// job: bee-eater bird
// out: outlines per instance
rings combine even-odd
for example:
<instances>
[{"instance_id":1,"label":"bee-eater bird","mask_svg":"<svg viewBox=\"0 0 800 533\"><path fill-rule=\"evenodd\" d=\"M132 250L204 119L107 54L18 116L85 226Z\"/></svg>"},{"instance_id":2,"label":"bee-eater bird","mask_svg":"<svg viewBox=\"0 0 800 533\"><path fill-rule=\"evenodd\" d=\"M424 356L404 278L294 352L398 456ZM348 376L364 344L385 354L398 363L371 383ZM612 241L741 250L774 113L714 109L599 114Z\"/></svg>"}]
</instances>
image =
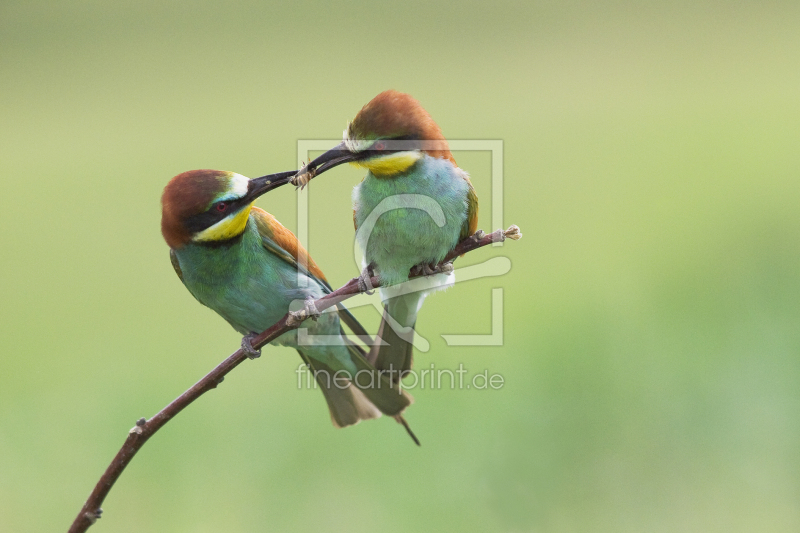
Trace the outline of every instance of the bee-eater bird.
<instances>
[{"instance_id":1,"label":"bee-eater bird","mask_svg":"<svg viewBox=\"0 0 800 533\"><path fill-rule=\"evenodd\" d=\"M436 272L433 268L462 240L474 234L477 228L478 199L467 173L458 167L439 126L412 96L389 89L379 94L360 110L344 132L343 142L312 161L297 173L291 182L302 187L313 177L347 161L368 170L364 179L353 191L354 217L357 241L365 256L364 280L368 280L369 268L373 266L382 283L381 296L385 303L384 314L378 334L383 343L374 345L367 358L380 370L388 370L395 381L411 368L413 331L418 311L428 291L405 293L401 287L388 287L408 280L410 268L419 266L427 275ZM434 284L440 289L454 282L452 274L441 273L434 276ZM392 370L400 370L398 375L391 374Z\"/></svg>"},{"instance_id":2,"label":"bee-eater bird","mask_svg":"<svg viewBox=\"0 0 800 533\"><path fill-rule=\"evenodd\" d=\"M316 299L332 291L323 273L299 243L295 236L267 212L252 205L256 198L274 188L287 182L291 172L250 179L232 172L213 170L193 170L175 176L166 186L162 198L162 235L169 246L172 264L183 284L199 302L215 311L244 336L242 347L252 359L260 354L251 345L252 337L280 320L296 300ZM395 417L416 440L400 414L413 401L384 375L374 380L374 367L365 359L363 350L347 339L340 325L340 317L352 330L364 330L342 305L337 312L323 312L316 321L306 321L309 341L298 342L297 329L286 333L272 343L295 348L316 377L327 402L334 426L342 427L385 414Z\"/></svg>"}]
</instances>

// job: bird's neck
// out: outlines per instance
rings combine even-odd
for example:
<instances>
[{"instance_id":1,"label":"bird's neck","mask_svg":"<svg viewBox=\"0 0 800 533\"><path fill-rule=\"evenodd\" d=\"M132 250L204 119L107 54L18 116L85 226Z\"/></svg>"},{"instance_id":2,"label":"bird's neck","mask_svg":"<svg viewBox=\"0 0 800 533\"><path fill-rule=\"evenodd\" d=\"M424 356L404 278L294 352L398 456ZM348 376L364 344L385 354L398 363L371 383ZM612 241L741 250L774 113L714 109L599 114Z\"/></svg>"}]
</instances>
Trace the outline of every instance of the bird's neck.
<instances>
[{"instance_id":1,"label":"bird's neck","mask_svg":"<svg viewBox=\"0 0 800 533\"><path fill-rule=\"evenodd\" d=\"M423 157L423 153L417 150L410 150L390 154L380 157L372 158L368 160L355 162L356 165L367 168L372 174L379 178L392 178L408 170Z\"/></svg>"}]
</instances>

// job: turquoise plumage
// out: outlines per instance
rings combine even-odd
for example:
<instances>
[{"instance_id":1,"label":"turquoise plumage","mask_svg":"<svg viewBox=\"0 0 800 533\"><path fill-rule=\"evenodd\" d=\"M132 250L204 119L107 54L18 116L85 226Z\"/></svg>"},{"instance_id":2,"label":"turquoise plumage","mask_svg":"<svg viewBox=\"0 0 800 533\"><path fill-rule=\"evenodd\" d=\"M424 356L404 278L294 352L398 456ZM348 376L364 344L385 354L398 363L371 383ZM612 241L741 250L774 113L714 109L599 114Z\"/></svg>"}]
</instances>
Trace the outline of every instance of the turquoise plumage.
<instances>
[{"instance_id":1,"label":"turquoise plumage","mask_svg":"<svg viewBox=\"0 0 800 533\"><path fill-rule=\"evenodd\" d=\"M374 262L379 271L382 283L392 285L408 280L409 269L424 262L432 266L440 262L459 240L467 217L467 196L471 186L464 172L449 161L422 154L419 160L406 170L393 175L391 179L376 176L369 170L363 181L353 189L353 201L358 244L363 251L367 262ZM371 215L381 213L370 227L364 227ZM386 211L378 208L382 203Z\"/></svg>"},{"instance_id":2,"label":"turquoise plumage","mask_svg":"<svg viewBox=\"0 0 800 533\"><path fill-rule=\"evenodd\" d=\"M189 171L173 178L163 196L162 232L170 247L171 260L181 280L189 291L199 302L217 312L239 332L247 336L263 331L281 319L292 306L301 308L306 298L316 299L332 291L321 271L289 231L268 213L251 205L254 198L274 187L233 173L214 171ZM332 420L338 428L385 414L393 416L406 425L400 414L412 402L410 397L383 377L378 377L364 356L364 351L346 338L340 324L340 313L359 333L364 330L347 311L324 312L316 321L308 320L302 325L308 332L300 343L296 329L278 337L273 343L295 348L314 373L328 403ZM333 379L338 371L342 377L351 377L342 383ZM371 379L356 379L365 374ZM246 336L243 347L249 346Z\"/></svg>"},{"instance_id":3,"label":"turquoise plumage","mask_svg":"<svg viewBox=\"0 0 800 533\"><path fill-rule=\"evenodd\" d=\"M354 216L357 229L356 238L360 247L364 251L365 263L374 265L383 285L380 290L385 309L377 337L385 344L373 347L368 358L379 370L398 371L397 378L411 369L413 358L413 337L418 313L425 299L431 292L449 287L455 282L455 274L438 273L426 279L428 289L408 293L400 283L409 280L409 270L417 265L437 265L459 241L468 215L467 199L471 186L465 173L448 160L423 154L415 164L388 179L376 176L370 170L353 192Z\"/></svg>"},{"instance_id":4,"label":"turquoise plumage","mask_svg":"<svg viewBox=\"0 0 800 533\"><path fill-rule=\"evenodd\" d=\"M394 376L396 380L411 368L413 335L417 314L426 295L435 290L450 286L454 281L453 273L438 273L428 278L428 289L410 293L405 287L396 285L408 280L410 268L419 267L427 274L434 272L436 266L462 240L474 234L477 229L478 200L467 174L457 166L441 130L419 103L409 95L390 90L381 93L361 109L345 131L342 143L312 161L291 180L297 185L305 186L313 177L347 161L368 170L366 177L353 191L354 216L356 239L364 253L367 270L371 265L382 281L381 295L386 307L377 337L383 342L374 346L367 358L380 370L401 371ZM365 268L364 281L369 276Z\"/></svg>"}]
</instances>

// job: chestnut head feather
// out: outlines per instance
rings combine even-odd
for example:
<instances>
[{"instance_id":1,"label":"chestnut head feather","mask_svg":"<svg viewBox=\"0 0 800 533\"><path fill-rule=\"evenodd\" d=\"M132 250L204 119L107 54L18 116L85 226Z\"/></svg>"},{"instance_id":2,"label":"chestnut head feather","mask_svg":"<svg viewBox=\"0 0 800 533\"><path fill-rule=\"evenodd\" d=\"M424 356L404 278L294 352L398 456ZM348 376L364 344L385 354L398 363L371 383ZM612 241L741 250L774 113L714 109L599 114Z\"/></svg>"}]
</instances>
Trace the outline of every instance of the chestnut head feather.
<instances>
[{"instance_id":1,"label":"chestnut head feather","mask_svg":"<svg viewBox=\"0 0 800 533\"><path fill-rule=\"evenodd\" d=\"M439 127L422 107L419 102L409 95L391 89L379 94L360 110L344 132L344 138L342 142L307 164L291 178L292 184L303 187L317 175L342 164L349 163L369 169L372 174L379 178L392 178L400 175L412 168L426 154L431 157L448 160L454 166L458 166L449 149L448 144Z\"/></svg>"},{"instance_id":2,"label":"chestnut head feather","mask_svg":"<svg viewBox=\"0 0 800 533\"><path fill-rule=\"evenodd\" d=\"M233 172L204 169L184 172L174 177L167 185L162 196L162 235L170 248L179 248L192 241L219 241L229 239L240 234L244 229L251 204L254 199L252 180Z\"/></svg>"},{"instance_id":3,"label":"chestnut head feather","mask_svg":"<svg viewBox=\"0 0 800 533\"><path fill-rule=\"evenodd\" d=\"M422 150L432 157L448 159L455 162L440 128L418 101L410 95L393 90L388 90L379 94L361 109L345 131L345 139L355 143L380 139L394 139L438 141L435 149Z\"/></svg>"}]
</instances>

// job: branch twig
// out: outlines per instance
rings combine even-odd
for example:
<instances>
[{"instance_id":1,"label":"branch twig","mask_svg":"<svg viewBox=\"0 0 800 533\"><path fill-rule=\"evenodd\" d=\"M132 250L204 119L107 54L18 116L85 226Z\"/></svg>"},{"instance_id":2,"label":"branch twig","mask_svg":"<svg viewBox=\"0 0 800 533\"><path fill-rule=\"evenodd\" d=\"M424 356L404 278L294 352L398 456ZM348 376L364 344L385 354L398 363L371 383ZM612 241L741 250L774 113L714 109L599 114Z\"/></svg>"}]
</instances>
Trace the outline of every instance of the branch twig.
<instances>
[{"instance_id":1,"label":"branch twig","mask_svg":"<svg viewBox=\"0 0 800 533\"><path fill-rule=\"evenodd\" d=\"M102 511L100 507L116 481L136 454L150 437L185 408L205 393L217 387L228 373L248 358L244 350L238 349L204 377L150 419L140 418L131 430L122 446L98 482L67 533L83 533L100 518ZM451 262L461 255L494 242L503 241L507 238L518 239L522 236L517 226L512 226L507 230L498 230L488 235L480 231L459 243L440 264ZM287 313L283 318L251 340L252 348L258 349L285 333L300 326L303 320L296 320L297 316ZM314 307L320 312L364 291L359 286L359 278L353 278L342 287L313 302ZM373 287L380 287L379 276L373 276L370 281ZM409 277L418 277L417 273Z\"/></svg>"}]
</instances>

